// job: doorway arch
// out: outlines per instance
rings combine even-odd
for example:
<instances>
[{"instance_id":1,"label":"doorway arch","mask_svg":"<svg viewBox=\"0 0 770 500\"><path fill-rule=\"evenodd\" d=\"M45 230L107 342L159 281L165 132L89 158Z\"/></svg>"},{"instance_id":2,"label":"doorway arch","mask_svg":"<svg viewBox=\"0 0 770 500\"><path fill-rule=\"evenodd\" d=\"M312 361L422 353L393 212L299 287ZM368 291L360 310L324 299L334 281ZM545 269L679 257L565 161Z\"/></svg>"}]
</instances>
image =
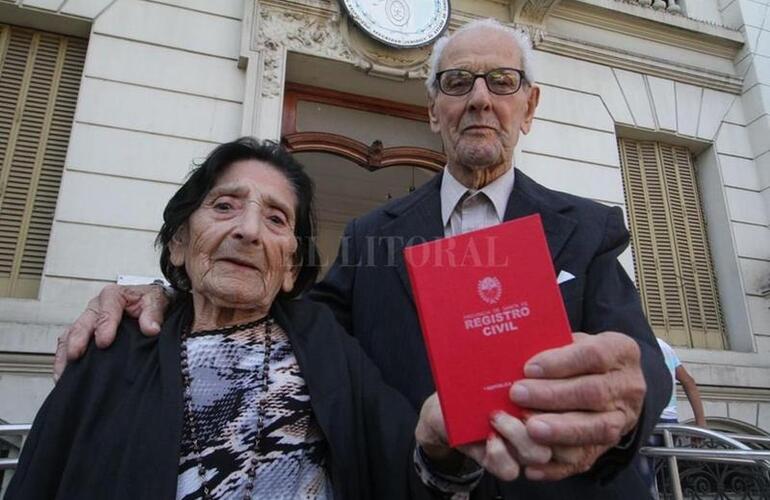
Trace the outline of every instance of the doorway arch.
<instances>
[{"instance_id":1,"label":"doorway arch","mask_svg":"<svg viewBox=\"0 0 770 500\"><path fill-rule=\"evenodd\" d=\"M282 141L287 150L293 153L311 152L328 153L344 158L370 171L375 171L384 168L400 166L422 168L436 172L441 171L446 161L445 154L425 148L406 146L384 147L381 141L377 140L368 145L354 139L337 134L322 132L295 132L283 136Z\"/></svg>"}]
</instances>

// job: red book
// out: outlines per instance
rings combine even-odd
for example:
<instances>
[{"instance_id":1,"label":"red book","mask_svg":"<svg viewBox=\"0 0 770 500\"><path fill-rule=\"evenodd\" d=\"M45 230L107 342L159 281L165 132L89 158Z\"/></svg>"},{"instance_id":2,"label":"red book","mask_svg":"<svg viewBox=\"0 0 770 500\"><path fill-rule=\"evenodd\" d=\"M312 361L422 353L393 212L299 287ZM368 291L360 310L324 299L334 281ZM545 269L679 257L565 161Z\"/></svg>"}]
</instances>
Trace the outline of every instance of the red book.
<instances>
[{"instance_id":1,"label":"red book","mask_svg":"<svg viewBox=\"0 0 770 500\"><path fill-rule=\"evenodd\" d=\"M510 386L522 377L525 362L540 351L572 343L571 330L557 283L540 216L532 215L481 230L406 248L404 254L431 366L447 428L450 446L455 446L485 439L491 431L490 415L498 409L521 418L522 410L512 403L508 395Z\"/></svg>"}]
</instances>

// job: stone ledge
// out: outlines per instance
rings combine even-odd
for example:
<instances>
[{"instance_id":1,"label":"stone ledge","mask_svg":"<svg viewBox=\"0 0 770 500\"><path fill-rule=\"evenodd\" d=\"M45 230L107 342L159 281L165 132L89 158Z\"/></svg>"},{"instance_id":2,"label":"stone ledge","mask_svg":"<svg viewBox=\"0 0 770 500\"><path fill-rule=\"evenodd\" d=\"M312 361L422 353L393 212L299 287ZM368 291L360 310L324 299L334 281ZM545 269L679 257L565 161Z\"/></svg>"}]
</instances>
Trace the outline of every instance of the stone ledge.
<instances>
[{"instance_id":1,"label":"stone ledge","mask_svg":"<svg viewBox=\"0 0 770 500\"><path fill-rule=\"evenodd\" d=\"M658 10L616 0L566 0L560 5L559 9L566 7L583 8L580 4L585 4L606 10L642 19L654 23L659 23L668 27L681 29L733 41L740 44L744 42L742 34L737 31L718 24L689 18L685 15L671 13L664 10Z\"/></svg>"},{"instance_id":2,"label":"stone ledge","mask_svg":"<svg viewBox=\"0 0 770 500\"><path fill-rule=\"evenodd\" d=\"M631 53L580 40L576 40L549 33L543 35L542 40L536 44L536 49L564 56L644 74L738 95L742 93L743 78L739 76L709 71L701 68L672 63L663 59L656 59L638 54Z\"/></svg>"},{"instance_id":3,"label":"stone ledge","mask_svg":"<svg viewBox=\"0 0 770 500\"><path fill-rule=\"evenodd\" d=\"M707 386L699 384L698 388L703 399L708 401L733 402L770 403L770 388L753 388L731 387ZM677 397L686 401L686 395L681 385L677 384Z\"/></svg>"},{"instance_id":4,"label":"stone ledge","mask_svg":"<svg viewBox=\"0 0 770 500\"><path fill-rule=\"evenodd\" d=\"M0 377L6 374L29 375L52 375L53 371L54 355L29 354L7 353L0 352Z\"/></svg>"},{"instance_id":5,"label":"stone ledge","mask_svg":"<svg viewBox=\"0 0 770 500\"><path fill-rule=\"evenodd\" d=\"M770 369L770 357L762 353L744 352L740 352L725 350L690 349L675 347L675 350L681 361L690 363L701 364L726 365L737 367L753 367ZM770 379L768 379L768 386L770 386Z\"/></svg>"}]
</instances>

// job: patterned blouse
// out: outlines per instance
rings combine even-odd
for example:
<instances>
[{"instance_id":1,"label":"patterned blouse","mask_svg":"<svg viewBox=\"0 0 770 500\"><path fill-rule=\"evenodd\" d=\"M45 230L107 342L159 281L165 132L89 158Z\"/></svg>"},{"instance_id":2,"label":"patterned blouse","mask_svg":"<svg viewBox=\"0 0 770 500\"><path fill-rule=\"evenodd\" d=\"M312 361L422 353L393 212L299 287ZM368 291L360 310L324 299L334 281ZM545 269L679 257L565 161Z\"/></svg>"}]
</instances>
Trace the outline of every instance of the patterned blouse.
<instances>
[{"instance_id":1,"label":"patterned blouse","mask_svg":"<svg viewBox=\"0 0 770 500\"><path fill-rule=\"evenodd\" d=\"M264 395L259 384L264 361L265 327L263 323L246 330L233 329L193 332L186 340L191 383L192 411L200 444L207 482L213 499L244 498L249 460L254 456L258 401ZM268 499L305 498L332 499L332 487L326 468L326 443L313 415L308 391L285 331L274 322L271 327L272 348L269 363L269 387L263 406L265 412L263 436L258 446L258 462L252 498ZM202 486L189 431L186 424L182 439L177 492L177 499L202 498Z\"/></svg>"}]
</instances>

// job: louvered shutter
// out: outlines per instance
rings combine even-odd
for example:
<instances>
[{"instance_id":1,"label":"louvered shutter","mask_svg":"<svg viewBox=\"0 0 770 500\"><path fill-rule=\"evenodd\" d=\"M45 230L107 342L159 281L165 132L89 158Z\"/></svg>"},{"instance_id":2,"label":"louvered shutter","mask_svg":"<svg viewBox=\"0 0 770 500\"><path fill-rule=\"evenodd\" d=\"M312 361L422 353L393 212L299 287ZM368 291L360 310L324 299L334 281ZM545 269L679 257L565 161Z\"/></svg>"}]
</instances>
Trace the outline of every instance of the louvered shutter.
<instances>
[{"instance_id":1,"label":"louvered shutter","mask_svg":"<svg viewBox=\"0 0 770 500\"><path fill-rule=\"evenodd\" d=\"M619 146L624 175L625 193L631 226L634 260L638 285L646 312L655 333L673 345L715 349L725 349L724 330L717 291L691 155L686 148L654 142L620 139Z\"/></svg>"},{"instance_id":2,"label":"louvered shutter","mask_svg":"<svg viewBox=\"0 0 770 500\"><path fill-rule=\"evenodd\" d=\"M0 296L33 298L37 296L45 258L85 57L87 43L82 39L0 25Z\"/></svg>"}]
</instances>

